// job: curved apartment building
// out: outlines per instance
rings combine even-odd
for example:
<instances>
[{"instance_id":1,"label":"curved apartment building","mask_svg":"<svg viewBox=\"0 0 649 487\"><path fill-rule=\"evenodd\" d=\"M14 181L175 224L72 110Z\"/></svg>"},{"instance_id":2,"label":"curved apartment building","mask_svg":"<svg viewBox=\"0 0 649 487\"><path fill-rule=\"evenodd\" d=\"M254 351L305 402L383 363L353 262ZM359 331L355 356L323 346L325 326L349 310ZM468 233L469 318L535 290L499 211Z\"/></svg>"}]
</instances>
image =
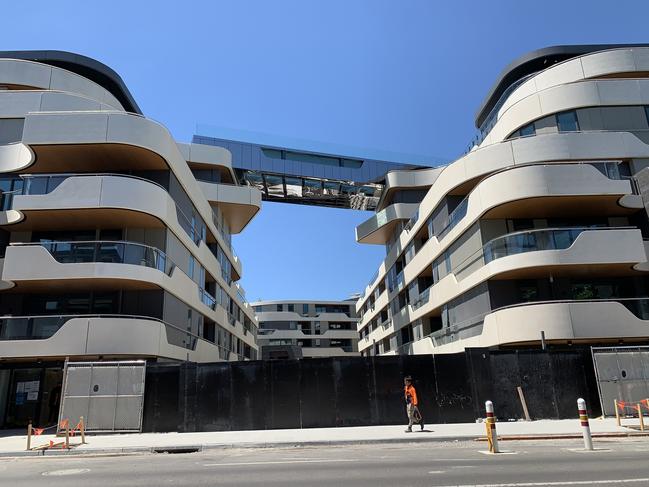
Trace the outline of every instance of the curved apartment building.
<instances>
[{"instance_id":1,"label":"curved apartment building","mask_svg":"<svg viewBox=\"0 0 649 487\"><path fill-rule=\"evenodd\" d=\"M240 233L261 207L260 191L237 183L228 150L209 146L177 143L165 127L143 115L120 77L107 66L83 56L57 51L0 52L0 184L2 210L0 214L0 356L3 363L32 361L58 363L67 357L73 360L130 358L203 362L256 359L256 319L238 283L243 268L231 245L231 234Z\"/></svg>"},{"instance_id":2,"label":"curved apartment building","mask_svg":"<svg viewBox=\"0 0 649 487\"><path fill-rule=\"evenodd\" d=\"M504 72L477 113L476 124L481 133L471 150L449 165L440 168L390 172L375 215L355 229L358 242L386 245L388 255L358 301L360 350L363 355L453 353L472 347L539 346L542 334L547 343L556 345L648 342L649 336L649 290L647 254L648 222L642 194L649 181L649 46L562 46L535 51L512 63Z\"/></svg>"},{"instance_id":3,"label":"curved apartment building","mask_svg":"<svg viewBox=\"0 0 649 487\"><path fill-rule=\"evenodd\" d=\"M355 298L344 301L262 301L251 303L259 320L258 343L262 359L307 358L337 356L358 356L358 337L357 326L358 320L355 307Z\"/></svg>"}]
</instances>

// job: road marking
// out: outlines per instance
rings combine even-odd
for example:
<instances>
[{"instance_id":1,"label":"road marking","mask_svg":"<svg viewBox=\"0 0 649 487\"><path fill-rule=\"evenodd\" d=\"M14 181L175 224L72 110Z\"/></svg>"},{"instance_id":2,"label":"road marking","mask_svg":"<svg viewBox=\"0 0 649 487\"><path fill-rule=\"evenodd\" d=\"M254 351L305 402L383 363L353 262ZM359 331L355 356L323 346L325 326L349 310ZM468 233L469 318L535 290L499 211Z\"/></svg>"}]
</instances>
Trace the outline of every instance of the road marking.
<instances>
[{"instance_id":1,"label":"road marking","mask_svg":"<svg viewBox=\"0 0 649 487\"><path fill-rule=\"evenodd\" d=\"M442 474L446 472L443 470L436 470L434 471L430 471L427 473L432 474Z\"/></svg>"},{"instance_id":2,"label":"road marking","mask_svg":"<svg viewBox=\"0 0 649 487\"><path fill-rule=\"evenodd\" d=\"M42 473L43 476L61 476L74 475L88 472L91 470L89 469L82 468L80 469L74 469L60 470L45 472Z\"/></svg>"},{"instance_id":3,"label":"road marking","mask_svg":"<svg viewBox=\"0 0 649 487\"><path fill-rule=\"evenodd\" d=\"M493 453L489 451L479 451L479 453L486 455L494 456L509 455L514 455L518 454L518 452L510 451L501 451L497 453Z\"/></svg>"},{"instance_id":4,"label":"road marking","mask_svg":"<svg viewBox=\"0 0 649 487\"><path fill-rule=\"evenodd\" d=\"M291 464L314 463L332 463L355 462L359 461L355 459L314 459L312 460L302 460L280 461L247 462L229 463L220 463L204 464L203 466L207 467L218 466L216 467L225 466L243 466L266 465Z\"/></svg>"},{"instance_id":5,"label":"road marking","mask_svg":"<svg viewBox=\"0 0 649 487\"><path fill-rule=\"evenodd\" d=\"M595 448L592 450L586 450L582 448L566 448L563 450L579 453L599 453L610 452L613 451L609 449Z\"/></svg>"},{"instance_id":6,"label":"road marking","mask_svg":"<svg viewBox=\"0 0 649 487\"><path fill-rule=\"evenodd\" d=\"M638 478L634 479L599 480L577 481L568 481L546 482L514 483L481 484L468 484L458 485L458 484L443 486L439 487L540 487L563 486L588 485L628 484L635 483L644 483L649 482L649 478Z\"/></svg>"}]
</instances>

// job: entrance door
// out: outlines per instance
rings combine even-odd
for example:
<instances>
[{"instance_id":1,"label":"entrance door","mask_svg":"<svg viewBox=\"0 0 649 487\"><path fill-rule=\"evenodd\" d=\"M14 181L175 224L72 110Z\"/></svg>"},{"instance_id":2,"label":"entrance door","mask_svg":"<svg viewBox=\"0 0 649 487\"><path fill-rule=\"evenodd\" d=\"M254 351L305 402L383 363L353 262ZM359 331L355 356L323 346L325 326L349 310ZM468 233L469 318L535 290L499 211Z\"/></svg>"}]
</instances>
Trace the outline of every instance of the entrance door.
<instances>
[{"instance_id":1,"label":"entrance door","mask_svg":"<svg viewBox=\"0 0 649 487\"><path fill-rule=\"evenodd\" d=\"M43 369L39 368L26 368L24 369L14 369L10 383L9 398L7 409L6 422L5 427L14 428L25 427L31 419L35 425L40 425L40 407L41 385L41 373Z\"/></svg>"}]
</instances>

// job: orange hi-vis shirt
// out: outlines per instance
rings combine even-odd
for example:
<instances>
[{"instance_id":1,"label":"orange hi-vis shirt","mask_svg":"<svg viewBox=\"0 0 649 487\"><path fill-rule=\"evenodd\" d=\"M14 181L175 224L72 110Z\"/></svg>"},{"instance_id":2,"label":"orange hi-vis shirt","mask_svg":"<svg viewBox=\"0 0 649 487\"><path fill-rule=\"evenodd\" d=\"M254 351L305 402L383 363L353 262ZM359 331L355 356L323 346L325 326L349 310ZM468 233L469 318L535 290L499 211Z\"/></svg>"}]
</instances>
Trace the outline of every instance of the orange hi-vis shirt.
<instances>
[{"instance_id":1,"label":"orange hi-vis shirt","mask_svg":"<svg viewBox=\"0 0 649 487\"><path fill-rule=\"evenodd\" d=\"M418 404L417 396L415 388L413 385L408 385L404 387L404 394L407 402L409 396L410 398L410 402L415 406L419 405Z\"/></svg>"}]
</instances>

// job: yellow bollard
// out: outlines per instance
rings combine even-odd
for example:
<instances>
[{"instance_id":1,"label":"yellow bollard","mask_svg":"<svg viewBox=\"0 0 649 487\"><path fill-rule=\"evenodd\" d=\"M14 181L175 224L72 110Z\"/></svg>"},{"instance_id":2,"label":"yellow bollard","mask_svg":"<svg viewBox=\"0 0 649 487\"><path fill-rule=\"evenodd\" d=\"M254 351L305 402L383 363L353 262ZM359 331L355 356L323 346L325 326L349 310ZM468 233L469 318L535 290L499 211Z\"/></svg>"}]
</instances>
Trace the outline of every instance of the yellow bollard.
<instances>
[{"instance_id":1,"label":"yellow bollard","mask_svg":"<svg viewBox=\"0 0 649 487\"><path fill-rule=\"evenodd\" d=\"M28 424L27 435L27 446L26 450L28 451L31 450L31 445L32 427L32 423L30 420Z\"/></svg>"},{"instance_id":2,"label":"yellow bollard","mask_svg":"<svg viewBox=\"0 0 649 487\"><path fill-rule=\"evenodd\" d=\"M644 422L642 408L641 403L638 403L637 405L637 409L639 418L640 428L641 431L644 431Z\"/></svg>"}]
</instances>

